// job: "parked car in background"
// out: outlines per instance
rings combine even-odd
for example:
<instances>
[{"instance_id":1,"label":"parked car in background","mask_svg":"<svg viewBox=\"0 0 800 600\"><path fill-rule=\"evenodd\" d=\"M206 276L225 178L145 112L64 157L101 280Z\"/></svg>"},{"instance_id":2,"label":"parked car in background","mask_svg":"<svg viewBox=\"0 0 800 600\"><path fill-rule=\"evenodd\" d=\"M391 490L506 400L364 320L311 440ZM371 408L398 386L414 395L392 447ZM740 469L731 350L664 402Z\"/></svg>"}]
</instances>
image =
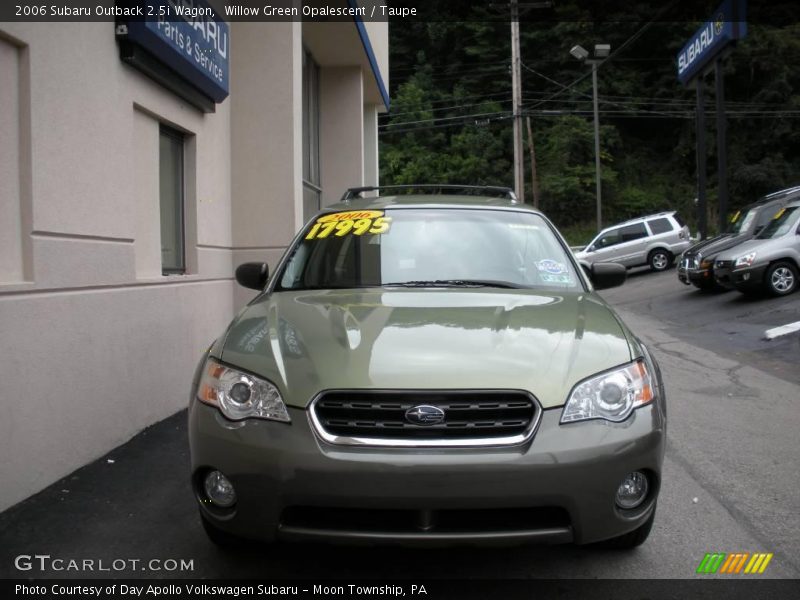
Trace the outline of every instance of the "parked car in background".
<instances>
[{"instance_id":1,"label":"parked car in background","mask_svg":"<svg viewBox=\"0 0 800 600\"><path fill-rule=\"evenodd\" d=\"M798 275L800 271L800 201L794 201L778 211L772 219L756 237L718 256L714 266L716 280L721 286L737 289L742 292L763 291L777 296L790 294L798 289Z\"/></svg>"},{"instance_id":2,"label":"parked car in background","mask_svg":"<svg viewBox=\"0 0 800 600\"><path fill-rule=\"evenodd\" d=\"M622 284L627 272L618 264L594 264L586 276L553 224L540 212L517 201L509 189L499 197L453 194L357 196L389 188L353 189L340 204L324 208L298 233L269 280L266 263L246 263L235 270L238 283L259 292L202 357L192 385L189 424L193 489L206 532L213 542L224 544L239 538L421 544L552 542L605 542L615 548L634 548L646 539L654 521L666 440L666 404L661 374L649 351L594 290Z\"/></svg>"},{"instance_id":3,"label":"parked car in background","mask_svg":"<svg viewBox=\"0 0 800 600\"><path fill-rule=\"evenodd\" d=\"M695 243L683 253L678 262L677 275L682 283L704 289L719 288L714 276L714 262L719 254L753 238L760 233L776 213L790 201L800 198L800 187L792 187L768 195L736 212L733 216L728 231L715 237Z\"/></svg>"},{"instance_id":4,"label":"parked car in background","mask_svg":"<svg viewBox=\"0 0 800 600\"><path fill-rule=\"evenodd\" d=\"M690 246L690 233L688 228L675 211L655 214L627 221L604 229L582 250L575 253L578 260L584 265L590 265L596 262L613 262L621 264L628 268L647 265L654 271L664 271L672 265L674 258Z\"/></svg>"}]
</instances>

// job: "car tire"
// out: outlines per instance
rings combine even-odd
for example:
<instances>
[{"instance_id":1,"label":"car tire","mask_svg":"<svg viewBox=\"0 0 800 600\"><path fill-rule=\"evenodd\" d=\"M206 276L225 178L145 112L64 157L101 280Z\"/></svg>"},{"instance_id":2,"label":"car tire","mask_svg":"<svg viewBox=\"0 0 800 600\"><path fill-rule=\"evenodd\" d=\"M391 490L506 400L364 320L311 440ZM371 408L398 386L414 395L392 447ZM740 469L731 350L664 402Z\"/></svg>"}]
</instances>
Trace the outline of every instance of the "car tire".
<instances>
[{"instance_id":1,"label":"car tire","mask_svg":"<svg viewBox=\"0 0 800 600\"><path fill-rule=\"evenodd\" d=\"M798 269L791 263L787 261L781 261L775 263L768 268L765 277L764 284L768 293L774 296L780 296L787 295L795 291L798 287Z\"/></svg>"},{"instance_id":2,"label":"car tire","mask_svg":"<svg viewBox=\"0 0 800 600\"><path fill-rule=\"evenodd\" d=\"M221 548L230 548L245 545L247 541L230 533L222 530L217 527L201 514L200 516L203 528L208 538L212 543Z\"/></svg>"},{"instance_id":3,"label":"car tire","mask_svg":"<svg viewBox=\"0 0 800 600\"><path fill-rule=\"evenodd\" d=\"M672 265L673 257L667 250L661 249L654 249L648 256L648 264L652 271L659 272L667 270Z\"/></svg>"},{"instance_id":4,"label":"car tire","mask_svg":"<svg viewBox=\"0 0 800 600\"><path fill-rule=\"evenodd\" d=\"M652 529L656 512L655 507L649 518L639 527L632 531L617 537L606 540L600 543L602 547L615 550L628 550L637 547L646 541Z\"/></svg>"}]
</instances>

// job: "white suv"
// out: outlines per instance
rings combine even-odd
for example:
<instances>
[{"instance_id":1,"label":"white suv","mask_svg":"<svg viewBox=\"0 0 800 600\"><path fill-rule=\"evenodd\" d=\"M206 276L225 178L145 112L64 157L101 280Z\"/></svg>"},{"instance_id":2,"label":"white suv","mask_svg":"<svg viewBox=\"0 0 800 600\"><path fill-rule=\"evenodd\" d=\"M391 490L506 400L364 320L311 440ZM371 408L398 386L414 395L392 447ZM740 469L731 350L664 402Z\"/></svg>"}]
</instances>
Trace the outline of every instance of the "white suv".
<instances>
[{"instance_id":1,"label":"white suv","mask_svg":"<svg viewBox=\"0 0 800 600\"><path fill-rule=\"evenodd\" d=\"M676 257L690 246L690 233L688 228L676 213L672 211L645 216L612 226L603 230L582 250L575 252L576 258L586 267L596 262L617 262L628 268L649 265L653 271L663 271L670 267Z\"/></svg>"}]
</instances>

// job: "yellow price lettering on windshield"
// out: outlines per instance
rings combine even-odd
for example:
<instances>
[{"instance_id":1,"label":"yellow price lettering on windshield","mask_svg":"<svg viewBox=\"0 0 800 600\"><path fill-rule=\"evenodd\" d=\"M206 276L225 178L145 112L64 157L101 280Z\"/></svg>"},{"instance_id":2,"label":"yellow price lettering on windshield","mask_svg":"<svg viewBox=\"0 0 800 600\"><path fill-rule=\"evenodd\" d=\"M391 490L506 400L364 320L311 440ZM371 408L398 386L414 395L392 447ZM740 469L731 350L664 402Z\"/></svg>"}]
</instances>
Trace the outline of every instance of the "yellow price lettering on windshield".
<instances>
[{"instance_id":1,"label":"yellow price lettering on windshield","mask_svg":"<svg viewBox=\"0 0 800 600\"><path fill-rule=\"evenodd\" d=\"M777 220L778 219L784 214L786 209L785 208L781 208L773 217L773 220Z\"/></svg>"},{"instance_id":2,"label":"yellow price lettering on windshield","mask_svg":"<svg viewBox=\"0 0 800 600\"><path fill-rule=\"evenodd\" d=\"M741 211L737 211L731 218L730 222L732 223L736 223L739 218L741 214Z\"/></svg>"},{"instance_id":3,"label":"yellow price lettering on windshield","mask_svg":"<svg viewBox=\"0 0 800 600\"><path fill-rule=\"evenodd\" d=\"M329 214L321 216L305 236L305 240L323 239L332 235L336 237L343 237L350 234L360 236L366 234L383 234L389 230L392 218L383 216L383 211L363 210Z\"/></svg>"}]
</instances>

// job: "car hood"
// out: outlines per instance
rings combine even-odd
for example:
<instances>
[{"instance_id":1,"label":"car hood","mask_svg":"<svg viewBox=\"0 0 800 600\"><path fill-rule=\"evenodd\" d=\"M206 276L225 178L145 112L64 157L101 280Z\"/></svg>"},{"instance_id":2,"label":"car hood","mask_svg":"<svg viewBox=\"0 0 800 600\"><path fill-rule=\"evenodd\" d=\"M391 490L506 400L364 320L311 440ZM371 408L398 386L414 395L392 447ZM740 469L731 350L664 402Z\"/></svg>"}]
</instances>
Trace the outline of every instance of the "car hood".
<instances>
[{"instance_id":1,"label":"car hood","mask_svg":"<svg viewBox=\"0 0 800 600\"><path fill-rule=\"evenodd\" d=\"M773 248L780 247L787 245L786 235L781 237L770 239L759 239L753 238L727 251L717 255L716 260L733 260L754 251L764 253L771 251ZM759 258L757 255L756 261L757 263Z\"/></svg>"},{"instance_id":2,"label":"car hood","mask_svg":"<svg viewBox=\"0 0 800 600\"><path fill-rule=\"evenodd\" d=\"M502 290L482 288L476 290L436 289L285 291L273 293L244 308L227 330L221 358L224 362L267 378L278 386L287 405L303 408L323 389L522 389L532 392L545 408L563 405L572 387L585 377L632 360L634 342L612 311L599 297L584 292L556 293L533 293L529 290Z\"/></svg>"},{"instance_id":3,"label":"car hood","mask_svg":"<svg viewBox=\"0 0 800 600\"><path fill-rule=\"evenodd\" d=\"M740 235L723 234L706 240L701 241L693 245L684 252L684 256L694 256L700 253L703 258L708 258L713 257L720 252L724 251L740 244L750 239L750 236L744 234Z\"/></svg>"}]
</instances>

